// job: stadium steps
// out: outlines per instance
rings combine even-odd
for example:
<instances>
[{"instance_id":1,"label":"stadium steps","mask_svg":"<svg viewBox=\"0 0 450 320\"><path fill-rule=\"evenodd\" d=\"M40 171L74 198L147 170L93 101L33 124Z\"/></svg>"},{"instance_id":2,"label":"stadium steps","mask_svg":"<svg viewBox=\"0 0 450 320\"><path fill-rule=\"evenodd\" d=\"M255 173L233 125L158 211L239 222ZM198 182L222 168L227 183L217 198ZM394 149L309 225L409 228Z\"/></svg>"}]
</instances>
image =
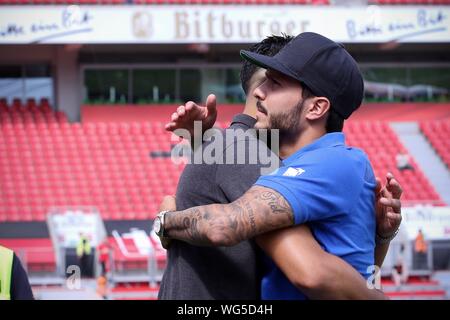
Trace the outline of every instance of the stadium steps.
<instances>
[{"instance_id":1,"label":"stadium steps","mask_svg":"<svg viewBox=\"0 0 450 320\"><path fill-rule=\"evenodd\" d=\"M447 293L444 288L438 280L429 279L423 280L419 278L415 279L411 279L405 284L397 287L391 280L383 280L382 283L383 292L392 300L443 300L447 298Z\"/></svg>"},{"instance_id":2,"label":"stadium steps","mask_svg":"<svg viewBox=\"0 0 450 320\"><path fill-rule=\"evenodd\" d=\"M373 167L376 176L382 177L388 172L393 173L396 178L403 187L404 191L402 196L404 205L423 204L429 204L442 205L443 201L439 196L420 168L411 157L411 165L416 169L413 171L399 171L396 162L396 156L398 152L404 148L394 131L390 128L388 122L370 121L354 121L347 124L344 129L347 145L354 146L360 148L368 155ZM388 145L385 141L389 141Z\"/></svg>"},{"instance_id":3,"label":"stadium steps","mask_svg":"<svg viewBox=\"0 0 450 320\"><path fill-rule=\"evenodd\" d=\"M397 122L391 123L391 127L396 133L401 142L413 157L441 197L447 204L450 204L450 172L440 158L436 154L433 148L421 132L417 122Z\"/></svg>"},{"instance_id":4,"label":"stadium steps","mask_svg":"<svg viewBox=\"0 0 450 320\"><path fill-rule=\"evenodd\" d=\"M40 275L32 274L34 275L29 274L28 276L29 280L31 286L42 286L46 287L51 286L56 286L60 287L65 285L65 279L59 276L44 275Z\"/></svg>"},{"instance_id":5,"label":"stadium steps","mask_svg":"<svg viewBox=\"0 0 450 320\"><path fill-rule=\"evenodd\" d=\"M119 286L112 288L109 292L108 298L112 300L156 300L158 295L159 290L159 286L153 287L146 284L139 284L137 285L129 285Z\"/></svg>"},{"instance_id":6,"label":"stadium steps","mask_svg":"<svg viewBox=\"0 0 450 320\"><path fill-rule=\"evenodd\" d=\"M446 296L445 291L441 290L437 291L416 291L394 292L386 295L392 300L445 300Z\"/></svg>"},{"instance_id":7,"label":"stadium steps","mask_svg":"<svg viewBox=\"0 0 450 320\"><path fill-rule=\"evenodd\" d=\"M80 288L71 289L66 286L33 286L32 288L34 296L36 300L101 300L102 298L98 295L96 291L97 287L97 283L95 279L86 279L82 278L80 284Z\"/></svg>"},{"instance_id":8,"label":"stadium steps","mask_svg":"<svg viewBox=\"0 0 450 320\"><path fill-rule=\"evenodd\" d=\"M443 161L450 170L450 120L444 120L442 121L422 121L420 124L421 131L427 139L434 149L438 155Z\"/></svg>"},{"instance_id":9,"label":"stadium steps","mask_svg":"<svg viewBox=\"0 0 450 320\"><path fill-rule=\"evenodd\" d=\"M4 246L13 250L28 272L34 272L40 274L43 276L53 274L56 270L56 258L53 246L49 238L12 239L0 238L0 245Z\"/></svg>"}]
</instances>

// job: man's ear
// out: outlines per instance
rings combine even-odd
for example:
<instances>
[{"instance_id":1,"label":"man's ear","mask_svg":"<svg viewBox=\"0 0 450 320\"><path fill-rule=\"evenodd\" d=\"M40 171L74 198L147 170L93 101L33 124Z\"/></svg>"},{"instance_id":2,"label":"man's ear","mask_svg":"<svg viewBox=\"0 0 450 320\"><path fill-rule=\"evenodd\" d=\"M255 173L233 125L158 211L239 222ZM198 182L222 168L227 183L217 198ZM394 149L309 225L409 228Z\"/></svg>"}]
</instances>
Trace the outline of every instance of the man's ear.
<instances>
[{"instance_id":1,"label":"man's ear","mask_svg":"<svg viewBox=\"0 0 450 320\"><path fill-rule=\"evenodd\" d=\"M317 120L325 117L325 116L330 108L330 101L325 97L315 97L308 101L307 104L309 109L305 117L309 120Z\"/></svg>"}]
</instances>

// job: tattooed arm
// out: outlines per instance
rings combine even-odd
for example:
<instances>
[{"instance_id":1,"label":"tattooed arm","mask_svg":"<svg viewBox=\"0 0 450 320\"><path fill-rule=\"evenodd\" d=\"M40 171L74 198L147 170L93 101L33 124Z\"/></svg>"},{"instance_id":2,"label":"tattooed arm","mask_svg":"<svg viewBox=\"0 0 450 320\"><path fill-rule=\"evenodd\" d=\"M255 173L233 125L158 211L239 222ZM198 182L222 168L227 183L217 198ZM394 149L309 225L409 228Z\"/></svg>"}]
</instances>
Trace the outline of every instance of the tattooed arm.
<instances>
[{"instance_id":1,"label":"tattooed arm","mask_svg":"<svg viewBox=\"0 0 450 320\"><path fill-rule=\"evenodd\" d=\"M232 246L237 244L242 241L252 238L257 235L285 227L294 225L294 216L291 207L284 197L277 192L269 188L258 186L253 186L241 197L235 201L229 204L217 204L195 207L182 211L168 212L165 217L165 233L171 238L188 242L192 244L200 245L219 246Z\"/></svg>"}]
</instances>

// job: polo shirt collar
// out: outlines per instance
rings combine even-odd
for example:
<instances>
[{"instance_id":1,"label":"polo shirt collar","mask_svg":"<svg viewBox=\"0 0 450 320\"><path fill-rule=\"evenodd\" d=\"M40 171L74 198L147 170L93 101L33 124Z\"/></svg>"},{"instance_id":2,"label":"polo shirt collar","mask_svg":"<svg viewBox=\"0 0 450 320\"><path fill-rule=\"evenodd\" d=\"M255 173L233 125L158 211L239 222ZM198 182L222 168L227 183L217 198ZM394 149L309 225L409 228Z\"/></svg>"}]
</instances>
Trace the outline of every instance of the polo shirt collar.
<instances>
[{"instance_id":1,"label":"polo shirt collar","mask_svg":"<svg viewBox=\"0 0 450 320\"><path fill-rule=\"evenodd\" d=\"M345 135L341 132L335 132L329 133L324 135L318 139L302 148L297 151L287 158L283 160L283 165L288 165L304 154L308 152L320 149L338 146L345 146Z\"/></svg>"},{"instance_id":2,"label":"polo shirt collar","mask_svg":"<svg viewBox=\"0 0 450 320\"><path fill-rule=\"evenodd\" d=\"M256 119L246 114L238 114L234 116L230 125L230 127L235 124L238 124L243 125L249 128L253 128L256 122Z\"/></svg>"}]
</instances>

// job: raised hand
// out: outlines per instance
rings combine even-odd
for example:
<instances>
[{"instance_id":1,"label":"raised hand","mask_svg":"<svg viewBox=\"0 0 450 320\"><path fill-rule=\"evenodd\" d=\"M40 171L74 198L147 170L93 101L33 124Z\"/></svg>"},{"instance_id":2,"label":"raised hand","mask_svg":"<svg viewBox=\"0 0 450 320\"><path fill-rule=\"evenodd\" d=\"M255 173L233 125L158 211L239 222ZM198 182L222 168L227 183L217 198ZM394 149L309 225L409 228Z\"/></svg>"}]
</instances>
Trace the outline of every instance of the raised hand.
<instances>
[{"instance_id":1,"label":"raised hand","mask_svg":"<svg viewBox=\"0 0 450 320\"><path fill-rule=\"evenodd\" d=\"M377 178L376 195L376 212L377 230L377 234L383 238L387 238L393 235L398 229L402 221L401 210L401 203L400 199L403 191L401 186L391 173L386 174L386 185L382 186L379 178Z\"/></svg>"},{"instance_id":2,"label":"raised hand","mask_svg":"<svg viewBox=\"0 0 450 320\"><path fill-rule=\"evenodd\" d=\"M171 121L165 125L165 129L172 132L178 129L185 129L189 131L192 137L194 137L194 121L202 121L202 126L203 132L196 134L201 134L208 129L212 128L217 118L217 114L216 97L214 94L210 94L207 98L205 106L201 106L191 101L188 102L184 105L180 105L175 112L171 115Z\"/></svg>"}]
</instances>

